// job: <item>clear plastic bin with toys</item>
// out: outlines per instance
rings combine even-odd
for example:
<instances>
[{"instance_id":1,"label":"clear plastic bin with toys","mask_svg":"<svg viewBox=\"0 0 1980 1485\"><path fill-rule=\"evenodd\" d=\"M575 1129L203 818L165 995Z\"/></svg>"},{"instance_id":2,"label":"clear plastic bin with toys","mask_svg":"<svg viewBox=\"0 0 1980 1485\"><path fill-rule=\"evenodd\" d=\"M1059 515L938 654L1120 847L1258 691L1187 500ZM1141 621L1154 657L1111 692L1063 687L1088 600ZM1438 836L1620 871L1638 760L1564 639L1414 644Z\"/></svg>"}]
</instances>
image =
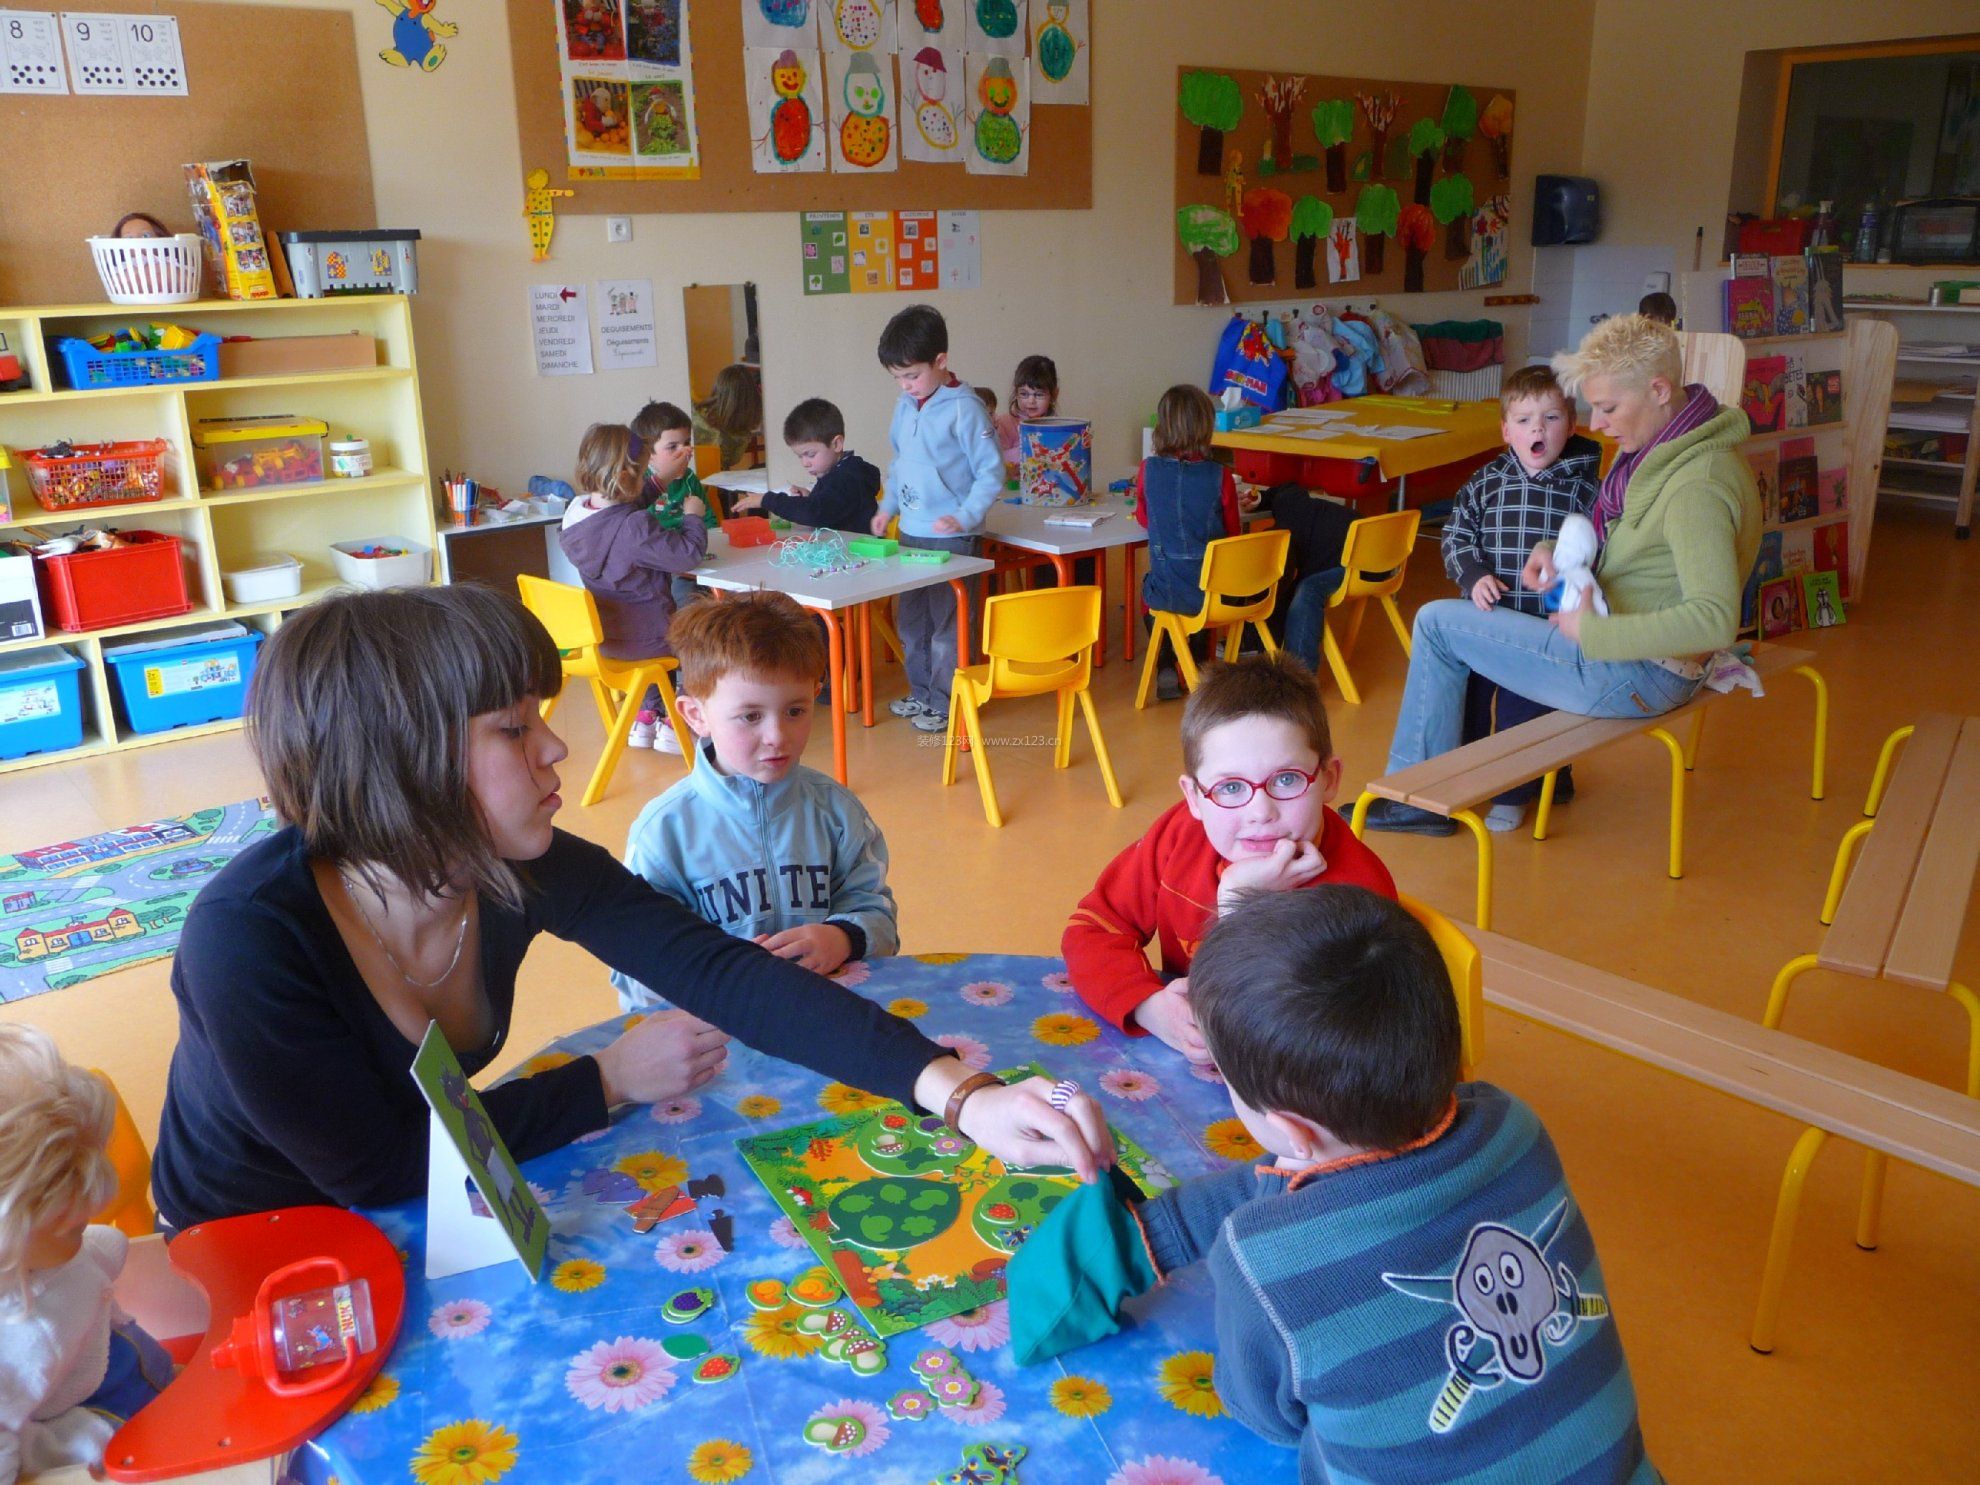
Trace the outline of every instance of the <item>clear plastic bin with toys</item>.
<instances>
[{"instance_id":1,"label":"clear plastic bin with toys","mask_svg":"<svg viewBox=\"0 0 1980 1485\"><path fill-rule=\"evenodd\" d=\"M324 479L323 442L328 426L322 421L285 414L198 420L192 433L202 484L210 490L228 490L270 485L320 481Z\"/></svg>"}]
</instances>

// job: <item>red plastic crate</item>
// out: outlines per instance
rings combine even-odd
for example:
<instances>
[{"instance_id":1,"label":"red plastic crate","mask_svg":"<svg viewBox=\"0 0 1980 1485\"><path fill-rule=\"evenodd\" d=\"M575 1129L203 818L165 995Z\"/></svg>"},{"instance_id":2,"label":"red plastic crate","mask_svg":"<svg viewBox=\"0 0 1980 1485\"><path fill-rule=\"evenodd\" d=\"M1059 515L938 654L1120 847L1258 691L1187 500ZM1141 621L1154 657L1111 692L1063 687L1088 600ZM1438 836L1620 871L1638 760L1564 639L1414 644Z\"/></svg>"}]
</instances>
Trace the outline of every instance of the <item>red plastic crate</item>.
<instances>
[{"instance_id":1,"label":"red plastic crate","mask_svg":"<svg viewBox=\"0 0 1980 1485\"><path fill-rule=\"evenodd\" d=\"M77 632L183 614L191 610L177 535L150 531L127 531L118 533L131 545L105 550L36 559L45 607L58 629Z\"/></svg>"}]
</instances>

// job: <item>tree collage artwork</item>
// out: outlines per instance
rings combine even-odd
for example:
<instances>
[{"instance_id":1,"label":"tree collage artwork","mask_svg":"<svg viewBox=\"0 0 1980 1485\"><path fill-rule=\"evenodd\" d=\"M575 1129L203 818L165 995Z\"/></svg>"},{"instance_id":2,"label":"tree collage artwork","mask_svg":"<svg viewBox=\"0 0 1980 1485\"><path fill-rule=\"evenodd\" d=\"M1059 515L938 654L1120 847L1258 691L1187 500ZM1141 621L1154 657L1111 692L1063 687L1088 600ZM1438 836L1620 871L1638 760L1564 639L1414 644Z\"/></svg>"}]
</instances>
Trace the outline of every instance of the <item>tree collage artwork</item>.
<instances>
[{"instance_id":1,"label":"tree collage artwork","mask_svg":"<svg viewBox=\"0 0 1980 1485\"><path fill-rule=\"evenodd\" d=\"M1176 156L1177 304L1280 300L1328 285L1356 284L1371 291L1425 292L1487 287L1505 280L1514 97L1512 90L1186 68L1179 69ZM1245 249L1241 275L1225 264ZM1279 246L1291 238L1290 263Z\"/></svg>"},{"instance_id":2,"label":"tree collage artwork","mask_svg":"<svg viewBox=\"0 0 1980 1485\"><path fill-rule=\"evenodd\" d=\"M870 1106L736 1142L741 1156L843 1289L883 1339L994 1302L1005 1295L1005 1269L1011 1255L1077 1181L1072 1171L1054 1166L1012 1170L932 1116L875 1098ZM1116 1130L1114 1136L1121 1169L1149 1196L1173 1182L1167 1171L1146 1151ZM1038 1070L1020 1067L999 1074L1009 1080Z\"/></svg>"}]
</instances>

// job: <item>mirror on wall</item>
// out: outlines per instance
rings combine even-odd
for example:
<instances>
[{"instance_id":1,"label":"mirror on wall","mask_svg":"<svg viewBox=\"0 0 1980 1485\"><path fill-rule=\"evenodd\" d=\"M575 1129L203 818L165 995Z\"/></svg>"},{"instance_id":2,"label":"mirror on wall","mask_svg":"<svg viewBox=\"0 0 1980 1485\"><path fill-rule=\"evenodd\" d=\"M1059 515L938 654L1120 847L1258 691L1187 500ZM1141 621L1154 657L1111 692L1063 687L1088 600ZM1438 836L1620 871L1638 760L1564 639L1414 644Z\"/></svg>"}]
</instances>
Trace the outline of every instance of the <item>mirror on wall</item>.
<instances>
[{"instance_id":1,"label":"mirror on wall","mask_svg":"<svg viewBox=\"0 0 1980 1485\"><path fill-rule=\"evenodd\" d=\"M694 419L695 471L704 477L716 472L763 467L765 455L756 285L745 283L724 285L690 285L683 290L686 348Z\"/></svg>"}]
</instances>

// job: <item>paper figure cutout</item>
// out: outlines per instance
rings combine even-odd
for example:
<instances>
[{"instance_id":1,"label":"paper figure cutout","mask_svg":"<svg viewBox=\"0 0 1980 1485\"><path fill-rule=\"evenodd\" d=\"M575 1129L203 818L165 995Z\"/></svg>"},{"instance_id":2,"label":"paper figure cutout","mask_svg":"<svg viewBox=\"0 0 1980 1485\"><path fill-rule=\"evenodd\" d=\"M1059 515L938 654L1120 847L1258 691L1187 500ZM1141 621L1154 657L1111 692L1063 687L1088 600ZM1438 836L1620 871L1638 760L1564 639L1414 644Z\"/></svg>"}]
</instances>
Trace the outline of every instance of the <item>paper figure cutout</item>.
<instances>
[{"instance_id":1,"label":"paper figure cutout","mask_svg":"<svg viewBox=\"0 0 1980 1485\"><path fill-rule=\"evenodd\" d=\"M1028 171L1029 119L1029 69L1021 66L1014 73L1011 61L1005 56L968 54L966 60L969 85L969 124L973 147L966 152L966 168L972 174L1023 175Z\"/></svg>"},{"instance_id":2,"label":"paper figure cutout","mask_svg":"<svg viewBox=\"0 0 1980 1485\"><path fill-rule=\"evenodd\" d=\"M1485 287L1505 282L1507 270L1507 233L1510 214L1510 197L1502 193L1488 198L1472 215L1469 226L1470 240L1470 255L1460 271L1459 287L1465 289Z\"/></svg>"},{"instance_id":3,"label":"paper figure cutout","mask_svg":"<svg viewBox=\"0 0 1980 1485\"><path fill-rule=\"evenodd\" d=\"M890 53L896 48L895 0L820 0L819 22L823 46L829 51Z\"/></svg>"},{"instance_id":4,"label":"paper figure cutout","mask_svg":"<svg viewBox=\"0 0 1980 1485\"><path fill-rule=\"evenodd\" d=\"M674 68L681 63L681 7L685 0L627 0L627 50L630 61Z\"/></svg>"},{"instance_id":5,"label":"paper figure cutout","mask_svg":"<svg viewBox=\"0 0 1980 1485\"><path fill-rule=\"evenodd\" d=\"M1478 132L1490 139L1497 174L1501 179L1510 180L1510 149L1513 126L1514 104L1502 94L1495 94L1479 117Z\"/></svg>"},{"instance_id":6,"label":"paper figure cutout","mask_svg":"<svg viewBox=\"0 0 1980 1485\"><path fill-rule=\"evenodd\" d=\"M438 21L433 15L439 0L378 0L393 16L392 45L379 53L380 58L391 65L432 72L443 63L447 53L446 47L437 43L457 35L457 24Z\"/></svg>"},{"instance_id":7,"label":"paper figure cutout","mask_svg":"<svg viewBox=\"0 0 1980 1485\"><path fill-rule=\"evenodd\" d=\"M1369 125L1373 140L1370 152L1373 171L1380 172L1387 153L1389 136L1395 112L1402 102L1400 95L1392 91L1376 94L1357 94L1356 98ZM1371 272L1380 270L1371 264Z\"/></svg>"},{"instance_id":8,"label":"paper figure cutout","mask_svg":"<svg viewBox=\"0 0 1980 1485\"><path fill-rule=\"evenodd\" d=\"M1378 276L1383 270L1384 250L1383 237L1395 231L1398 223L1399 203L1396 191L1384 185L1370 184L1358 194L1355 213L1357 225L1363 237L1362 262L1367 273Z\"/></svg>"},{"instance_id":9,"label":"paper figure cutout","mask_svg":"<svg viewBox=\"0 0 1980 1485\"><path fill-rule=\"evenodd\" d=\"M622 81L593 77L579 77L571 81L571 100L574 150L585 154L631 156L630 99L627 84Z\"/></svg>"},{"instance_id":10,"label":"paper figure cutout","mask_svg":"<svg viewBox=\"0 0 1980 1485\"><path fill-rule=\"evenodd\" d=\"M641 161L654 163L691 161L693 154L690 113L683 82L677 80L632 83L631 92L634 126L634 153Z\"/></svg>"},{"instance_id":11,"label":"paper figure cutout","mask_svg":"<svg viewBox=\"0 0 1980 1485\"><path fill-rule=\"evenodd\" d=\"M821 58L817 50L745 48L753 168L758 172L770 174L823 171L827 168L826 127Z\"/></svg>"},{"instance_id":12,"label":"paper figure cutout","mask_svg":"<svg viewBox=\"0 0 1980 1485\"><path fill-rule=\"evenodd\" d=\"M973 55L1000 55L1016 63L1026 58L1030 37L1028 0L954 0L966 7L966 51Z\"/></svg>"},{"instance_id":13,"label":"paper figure cutout","mask_svg":"<svg viewBox=\"0 0 1980 1485\"><path fill-rule=\"evenodd\" d=\"M1271 284L1276 282L1275 244L1286 239L1292 221L1293 201L1286 193L1275 188L1266 187L1246 191L1240 220L1251 241L1249 272L1250 282L1257 284Z\"/></svg>"},{"instance_id":14,"label":"paper figure cutout","mask_svg":"<svg viewBox=\"0 0 1980 1485\"><path fill-rule=\"evenodd\" d=\"M1316 255L1319 248L1330 236L1334 222L1334 212L1329 204L1311 195L1300 197L1294 207L1291 220L1291 235L1295 243L1295 288L1310 289L1317 287Z\"/></svg>"},{"instance_id":15,"label":"paper figure cutout","mask_svg":"<svg viewBox=\"0 0 1980 1485\"><path fill-rule=\"evenodd\" d=\"M1200 130L1196 172L1207 177L1224 175L1224 135L1237 127L1242 117L1243 97L1235 80L1224 74L1199 71L1187 73L1181 78L1179 105L1186 120Z\"/></svg>"},{"instance_id":16,"label":"paper figure cutout","mask_svg":"<svg viewBox=\"0 0 1980 1485\"><path fill-rule=\"evenodd\" d=\"M550 188L548 171L538 168L530 171L526 177L524 214L528 225L532 249L532 260L540 262L548 259L555 226L555 199L573 197L576 193L570 189Z\"/></svg>"},{"instance_id":17,"label":"paper figure cutout","mask_svg":"<svg viewBox=\"0 0 1980 1485\"><path fill-rule=\"evenodd\" d=\"M1224 172L1223 184L1225 208L1233 218L1241 217L1242 212L1245 178L1243 170L1243 153L1233 149Z\"/></svg>"},{"instance_id":18,"label":"paper figure cutout","mask_svg":"<svg viewBox=\"0 0 1980 1485\"><path fill-rule=\"evenodd\" d=\"M1235 254L1241 241L1236 222L1230 214L1214 206L1198 204L1183 207L1177 213L1178 234L1183 247L1190 252L1198 268L1197 304L1213 306L1230 303L1218 259Z\"/></svg>"},{"instance_id":19,"label":"paper figure cutout","mask_svg":"<svg viewBox=\"0 0 1980 1485\"><path fill-rule=\"evenodd\" d=\"M1455 260L1467 259L1470 252L1471 218L1475 207L1473 187L1469 178L1461 174L1447 174L1434 182L1431 188L1428 205L1436 220L1447 227L1445 249L1446 257Z\"/></svg>"},{"instance_id":20,"label":"paper figure cutout","mask_svg":"<svg viewBox=\"0 0 1980 1485\"><path fill-rule=\"evenodd\" d=\"M910 161L961 164L964 109L960 95L963 72L962 54L924 45L911 59L902 58L902 85L907 102L903 105L902 155Z\"/></svg>"},{"instance_id":21,"label":"paper figure cutout","mask_svg":"<svg viewBox=\"0 0 1980 1485\"><path fill-rule=\"evenodd\" d=\"M1405 248L1404 292L1422 292L1424 288L1424 259L1436 239L1436 222L1428 206L1413 202L1401 208L1394 233Z\"/></svg>"},{"instance_id":22,"label":"paper figure cutout","mask_svg":"<svg viewBox=\"0 0 1980 1485\"><path fill-rule=\"evenodd\" d=\"M892 56L861 52L826 52L828 94L831 105L831 165L834 170L861 172L892 171L898 168Z\"/></svg>"},{"instance_id":23,"label":"paper figure cutout","mask_svg":"<svg viewBox=\"0 0 1980 1485\"><path fill-rule=\"evenodd\" d=\"M795 49L801 52L819 47L818 7L812 0L740 0L745 48Z\"/></svg>"},{"instance_id":24,"label":"paper figure cutout","mask_svg":"<svg viewBox=\"0 0 1980 1485\"><path fill-rule=\"evenodd\" d=\"M1284 174L1316 168L1318 161L1312 156L1294 156L1292 141L1292 125L1295 108L1307 85L1309 79L1298 76L1281 77L1268 76L1259 88L1256 98L1267 117L1269 125L1264 154L1258 165L1260 175Z\"/></svg>"},{"instance_id":25,"label":"paper figure cutout","mask_svg":"<svg viewBox=\"0 0 1980 1485\"><path fill-rule=\"evenodd\" d=\"M1090 101L1090 0L1041 0L1043 19L1037 19L1039 6L1033 9L1035 24L1032 40L1033 72L1033 104L1085 105Z\"/></svg>"},{"instance_id":26,"label":"paper figure cutout","mask_svg":"<svg viewBox=\"0 0 1980 1485\"><path fill-rule=\"evenodd\" d=\"M1443 149L1443 164L1446 171L1454 174L1463 171L1466 146L1478 128L1479 112L1475 97L1463 85L1453 85L1448 93L1445 107L1439 121L1445 137Z\"/></svg>"},{"instance_id":27,"label":"paper figure cutout","mask_svg":"<svg viewBox=\"0 0 1980 1485\"><path fill-rule=\"evenodd\" d=\"M613 0L562 0L565 23L566 53L571 61L624 61L627 55L619 8Z\"/></svg>"},{"instance_id":28,"label":"paper figure cutout","mask_svg":"<svg viewBox=\"0 0 1980 1485\"><path fill-rule=\"evenodd\" d=\"M1356 283L1361 277L1361 266L1358 227L1354 218L1347 216L1337 216L1333 223L1327 250L1328 279L1330 283Z\"/></svg>"},{"instance_id":29,"label":"paper figure cutout","mask_svg":"<svg viewBox=\"0 0 1980 1485\"><path fill-rule=\"evenodd\" d=\"M1428 118L1417 120L1410 129L1406 143L1407 151L1414 163L1414 179L1413 202L1428 208L1436 163L1445 143L1445 137L1440 125Z\"/></svg>"}]
</instances>

